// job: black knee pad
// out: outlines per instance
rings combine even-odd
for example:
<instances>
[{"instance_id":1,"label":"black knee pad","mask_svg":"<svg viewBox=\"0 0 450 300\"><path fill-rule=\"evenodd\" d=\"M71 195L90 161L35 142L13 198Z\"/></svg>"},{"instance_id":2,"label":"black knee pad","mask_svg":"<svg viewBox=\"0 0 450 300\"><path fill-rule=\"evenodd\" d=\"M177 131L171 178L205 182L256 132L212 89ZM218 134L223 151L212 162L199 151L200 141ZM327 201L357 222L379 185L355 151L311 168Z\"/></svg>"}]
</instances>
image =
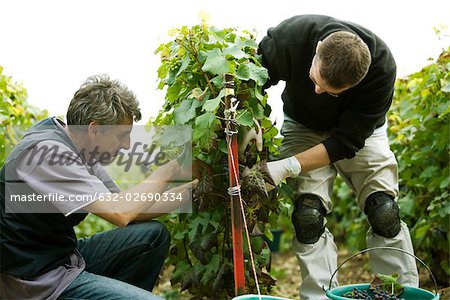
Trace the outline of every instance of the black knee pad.
<instances>
[{"instance_id":1,"label":"black knee pad","mask_svg":"<svg viewBox=\"0 0 450 300\"><path fill-rule=\"evenodd\" d=\"M307 244L312 244L317 242L325 230L324 221L324 216L326 215L326 211L319 196L312 194L303 194L294 200L294 210L292 214L292 222L294 226L297 240L302 243Z\"/></svg>"},{"instance_id":2,"label":"black knee pad","mask_svg":"<svg viewBox=\"0 0 450 300\"><path fill-rule=\"evenodd\" d=\"M371 194L370 194L366 201L365 205L364 212L367 216L373 231L377 234L384 237L392 238L398 234L401 228L400 223L399 205L395 202L393 197L384 192L376 192Z\"/></svg>"}]
</instances>

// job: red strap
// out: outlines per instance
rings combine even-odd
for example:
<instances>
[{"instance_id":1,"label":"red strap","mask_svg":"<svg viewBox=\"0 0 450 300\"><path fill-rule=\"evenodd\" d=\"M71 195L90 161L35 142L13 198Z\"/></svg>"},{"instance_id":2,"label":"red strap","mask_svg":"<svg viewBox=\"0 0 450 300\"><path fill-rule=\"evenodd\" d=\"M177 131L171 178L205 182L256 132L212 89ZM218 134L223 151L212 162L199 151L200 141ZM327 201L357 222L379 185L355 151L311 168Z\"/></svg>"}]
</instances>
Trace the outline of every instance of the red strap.
<instances>
[{"instance_id":1,"label":"red strap","mask_svg":"<svg viewBox=\"0 0 450 300\"><path fill-rule=\"evenodd\" d=\"M235 193L231 193L231 208L232 230L233 252L234 269L235 291L235 296L240 295L245 293L244 259L243 250L243 239L242 235L243 229L242 224L243 222L240 209L240 197ZM227 138L232 140L227 140L228 144L228 158L229 180L229 184L230 188L234 188L239 185L238 153L236 128L236 124L230 121L227 125L228 134L230 134ZM230 74L224 74L225 94L225 109L229 111L232 105L234 90L234 77Z\"/></svg>"},{"instance_id":2,"label":"red strap","mask_svg":"<svg viewBox=\"0 0 450 300\"><path fill-rule=\"evenodd\" d=\"M231 211L232 227L233 249L234 270L235 290L236 297L245 293L244 259L243 248L243 235L242 218L239 201L240 201L239 196L235 195L231 195ZM238 170L238 160L237 135L233 134L231 142L231 149L233 154L228 153L229 179L230 183L230 187L234 187L238 185L238 181L239 172L236 172L236 176L233 175L233 170Z\"/></svg>"}]
</instances>

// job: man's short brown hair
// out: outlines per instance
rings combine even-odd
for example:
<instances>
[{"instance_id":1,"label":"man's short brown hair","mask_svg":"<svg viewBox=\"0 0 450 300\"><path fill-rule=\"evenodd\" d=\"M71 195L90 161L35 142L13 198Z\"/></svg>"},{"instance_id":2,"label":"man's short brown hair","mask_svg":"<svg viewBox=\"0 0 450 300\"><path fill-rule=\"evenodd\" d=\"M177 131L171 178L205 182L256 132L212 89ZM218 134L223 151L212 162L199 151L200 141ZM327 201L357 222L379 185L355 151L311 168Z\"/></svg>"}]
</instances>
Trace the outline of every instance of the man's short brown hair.
<instances>
[{"instance_id":1,"label":"man's short brown hair","mask_svg":"<svg viewBox=\"0 0 450 300\"><path fill-rule=\"evenodd\" d=\"M368 47L360 37L350 32L344 31L339 31L331 34L323 40L318 49L316 54L319 62L319 68L321 77L326 80L329 86L337 89L355 86L364 78L367 73L371 63L371 55Z\"/></svg>"}]
</instances>

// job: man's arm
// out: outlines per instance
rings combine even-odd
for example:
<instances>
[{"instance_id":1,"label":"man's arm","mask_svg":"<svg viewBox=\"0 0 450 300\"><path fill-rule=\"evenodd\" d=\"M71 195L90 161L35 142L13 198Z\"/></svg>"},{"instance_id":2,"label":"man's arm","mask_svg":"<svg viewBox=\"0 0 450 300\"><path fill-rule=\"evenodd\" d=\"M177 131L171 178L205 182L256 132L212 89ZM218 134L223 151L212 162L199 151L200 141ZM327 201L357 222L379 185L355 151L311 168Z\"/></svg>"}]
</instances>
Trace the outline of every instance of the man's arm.
<instances>
[{"instance_id":1,"label":"man's arm","mask_svg":"<svg viewBox=\"0 0 450 300\"><path fill-rule=\"evenodd\" d=\"M305 151L294 156L299 162L301 166L301 172L305 172L316 169L326 166L330 164L330 160L326 149L324 145L321 143Z\"/></svg>"},{"instance_id":2,"label":"man's arm","mask_svg":"<svg viewBox=\"0 0 450 300\"><path fill-rule=\"evenodd\" d=\"M165 214L183 206L187 204L193 200L191 192L193 188L197 186L198 180L204 176L212 176L213 170L210 165L198 159L194 159L192 165L192 170L185 170L185 173L181 175L191 176L187 172L191 171L192 172L192 178L197 178L192 181L176 187L170 189L166 191L167 198L171 201L158 201L152 206L148 210L141 213L133 219L133 222L138 221L143 221L150 220ZM177 172L178 177L181 172Z\"/></svg>"},{"instance_id":3,"label":"man's arm","mask_svg":"<svg viewBox=\"0 0 450 300\"><path fill-rule=\"evenodd\" d=\"M195 158L192 164L192 168L184 169L178 165L176 160L171 161L165 165L160 167L151 174L144 182L118 194L113 197L119 202L109 202L97 201L86 207L86 210L93 213L106 220L118 226L125 226L132 222L150 220L156 217L163 215L189 203L191 200L191 191L198 183L198 179L204 176L210 175L214 172L209 165ZM167 190L167 186L173 178L179 179L192 177L197 179ZM125 201L129 198L129 194L138 201ZM153 197L151 201L149 197Z\"/></svg>"},{"instance_id":4,"label":"man's arm","mask_svg":"<svg viewBox=\"0 0 450 300\"><path fill-rule=\"evenodd\" d=\"M118 194L119 204L115 203L116 207L113 212L97 212L97 210L111 210L110 207L105 207L112 204L107 202L97 201L85 208L86 211L89 211L115 225L120 227L124 227L133 222L150 220L170 212L186 204L190 199L190 193L193 187L197 186L198 179L177 187L160 193L159 194L167 193L169 196L173 194L180 198L175 201L165 201L161 195L161 201L146 201L126 202L123 198L127 192L133 194L138 193L144 197L150 194L156 195L158 193L150 192L146 189L135 188L133 192L129 190ZM125 211L118 210L119 205ZM140 189L140 193L136 191ZM129 206L126 209L125 206Z\"/></svg>"},{"instance_id":5,"label":"man's arm","mask_svg":"<svg viewBox=\"0 0 450 300\"><path fill-rule=\"evenodd\" d=\"M146 211L138 214L132 221L133 222L150 220L157 217L161 216L187 204L191 200L191 194L192 188L198 184L198 180L196 179L193 181L176 187L166 191L167 195L169 195L170 201L158 201Z\"/></svg>"},{"instance_id":6,"label":"man's arm","mask_svg":"<svg viewBox=\"0 0 450 300\"><path fill-rule=\"evenodd\" d=\"M160 167L141 183L125 191L115 194L111 194L111 198L116 201L102 201L99 199L84 208L85 210L94 214L102 218L115 225L122 227L127 225L131 222L137 220L149 219L150 216L156 216L162 214L153 214L152 211L163 211L168 212L176 208L168 202L149 201L150 195L162 195L165 191L170 180L175 174L179 174L181 170L176 161L172 161ZM180 192L188 190L188 188L196 185L197 181L193 181L179 187ZM176 203L178 207L186 203L184 201ZM128 201L131 195L137 201ZM161 204L156 203L167 204L167 208L161 208ZM187 195L182 199L188 199ZM139 215L146 213L144 217ZM156 209L152 209L154 205Z\"/></svg>"},{"instance_id":7,"label":"man's arm","mask_svg":"<svg viewBox=\"0 0 450 300\"><path fill-rule=\"evenodd\" d=\"M279 185L282 181L289 177L294 177L298 176L301 172L305 172L319 168L330 164L330 160L325 146L321 143L307 150L290 157L276 161L272 161L267 163L267 167L275 185Z\"/></svg>"}]
</instances>

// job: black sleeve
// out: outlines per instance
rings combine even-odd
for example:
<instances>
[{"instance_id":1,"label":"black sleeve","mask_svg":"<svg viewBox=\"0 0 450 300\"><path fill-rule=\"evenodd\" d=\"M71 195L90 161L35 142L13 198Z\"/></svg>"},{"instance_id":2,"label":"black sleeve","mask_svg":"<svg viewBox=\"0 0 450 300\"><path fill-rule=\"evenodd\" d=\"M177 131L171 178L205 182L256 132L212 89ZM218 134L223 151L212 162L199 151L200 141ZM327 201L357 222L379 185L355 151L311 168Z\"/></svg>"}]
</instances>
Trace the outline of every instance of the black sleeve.
<instances>
[{"instance_id":1,"label":"black sleeve","mask_svg":"<svg viewBox=\"0 0 450 300\"><path fill-rule=\"evenodd\" d=\"M268 69L269 78L263 88L265 89L277 84L281 80L287 81L290 68L289 60L282 48L277 44L276 38L271 35L271 29L268 30L268 35L264 37L260 43L258 48L258 52L262 55L262 63L264 67Z\"/></svg>"},{"instance_id":2,"label":"black sleeve","mask_svg":"<svg viewBox=\"0 0 450 300\"><path fill-rule=\"evenodd\" d=\"M353 96L351 105L344 110L339 119L339 125L331 130L331 136L322 142L328 152L331 163L346 158L351 158L355 156L357 151L364 147L366 139L371 136L375 128L384 123L386 114L390 107L392 100L396 73L394 68L389 74L384 74L384 76L374 75L377 79L373 80L370 78L364 79L369 82L356 90Z\"/></svg>"}]
</instances>

